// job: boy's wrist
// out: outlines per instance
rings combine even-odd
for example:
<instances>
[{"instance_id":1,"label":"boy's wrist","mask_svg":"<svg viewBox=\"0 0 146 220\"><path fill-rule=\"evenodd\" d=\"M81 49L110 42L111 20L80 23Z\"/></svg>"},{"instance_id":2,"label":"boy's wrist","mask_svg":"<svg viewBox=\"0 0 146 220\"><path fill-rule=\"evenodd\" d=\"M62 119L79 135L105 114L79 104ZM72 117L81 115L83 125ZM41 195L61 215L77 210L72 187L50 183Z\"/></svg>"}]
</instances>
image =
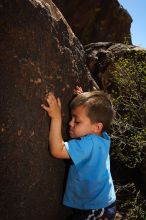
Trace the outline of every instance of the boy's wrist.
<instances>
[{"instance_id":1,"label":"boy's wrist","mask_svg":"<svg viewBox=\"0 0 146 220\"><path fill-rule=\"evenodd\" d=\"M51 122L53 120L55 122L61 122L62 120L61 116L53 116L55 117L51 117Z\"/></svg>"}]
</instances>

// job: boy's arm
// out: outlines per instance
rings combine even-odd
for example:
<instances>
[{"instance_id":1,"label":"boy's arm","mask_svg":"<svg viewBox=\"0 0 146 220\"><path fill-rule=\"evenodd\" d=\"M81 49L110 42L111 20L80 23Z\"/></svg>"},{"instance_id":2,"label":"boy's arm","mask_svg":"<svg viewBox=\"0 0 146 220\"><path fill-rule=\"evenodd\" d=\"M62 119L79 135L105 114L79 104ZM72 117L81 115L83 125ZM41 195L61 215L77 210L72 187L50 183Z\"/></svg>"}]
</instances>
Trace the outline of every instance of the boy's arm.
<instances>
[{"instance_id":1,"label":"boy's arm","mask_svg":"<svg viewBox=\"0 0 146 220\"><path fill-rule=\"evenodd\" d=\"M49 93L46 100L47 100L48 106L47 106L43 104L41 105L44 110L46 110L51 119L50 129L49 136L49 140L50 152L52 155L53 156L57 158L68 159L70 159L70 157L65 147L64 141L62 137L61 127L62 125L61 108L61 103L59 97L57 100L55 97L52 93Z\"/></svg>"}]
</instances>

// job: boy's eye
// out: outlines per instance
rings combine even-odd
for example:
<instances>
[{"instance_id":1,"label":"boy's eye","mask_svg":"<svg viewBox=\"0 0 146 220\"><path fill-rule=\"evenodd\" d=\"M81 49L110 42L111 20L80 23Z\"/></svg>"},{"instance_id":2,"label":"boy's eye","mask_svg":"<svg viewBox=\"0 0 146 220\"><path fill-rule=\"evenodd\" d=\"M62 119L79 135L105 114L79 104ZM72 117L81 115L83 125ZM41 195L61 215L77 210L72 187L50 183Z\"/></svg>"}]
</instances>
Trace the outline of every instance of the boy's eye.
<instances>
[{"instance_id":1,"label":"boy's eye","mask_svg":"<svg viewBox=\"0 0 146 220\"><path fill-rule=\"evenodd\" d=\"M75 121L76 125L77 124L81 123L79 121Z\"/></svg>"}]
</instances>

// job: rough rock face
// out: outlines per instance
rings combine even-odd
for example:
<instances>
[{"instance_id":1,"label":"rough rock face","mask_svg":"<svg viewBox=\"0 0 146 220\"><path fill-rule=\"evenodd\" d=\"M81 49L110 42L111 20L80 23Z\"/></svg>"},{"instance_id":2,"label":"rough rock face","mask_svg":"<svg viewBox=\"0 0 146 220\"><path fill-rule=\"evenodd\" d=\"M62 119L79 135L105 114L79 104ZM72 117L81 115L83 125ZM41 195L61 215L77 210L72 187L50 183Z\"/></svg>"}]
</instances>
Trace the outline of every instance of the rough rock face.
<instances>
[{"instance_id":1,"label":"rough rock face","mask_svg":"<svg viewBox=\"0 0 146 220\"><path fill-rule=\"evenodd\" d=\"M83 44L88 44L92 42L109 42L124 43L125 41L131 44L131 37L130 30L132 19L126 10L119 4L118 0L89 0L91 1L85 0L86 1L78 0L71 1L65 0L53 0L60 9L72 28L74 32Z\"/></svg>"},{"instance_id":2,"label":"rough rock face","mask_svg":"<svg viewBox=\"0 0 146 220\"><path fill-rule=\"evenodd\" d=\"M0 10L0 24L1 28L0 43L0 66L1 70L0 79L0 100L1 112L0 123L1 125L0 148L0 220L43 220L54 220L63 219L68 215L68 211L62 207L62 195L64 186L65 162L63 161L51 158L48 152L48 119L46 114L40 107L46 92L52 91L61 98L62 102L63 122L64 127L63 132L65 138L68 118L68 103L72 96L72 91L76 84L80 85L85 89L89 89L93 82L91 77L85 64L84 51L81 45L52 1L34 0L2 0Z\"/></svg>"}]
</instances>

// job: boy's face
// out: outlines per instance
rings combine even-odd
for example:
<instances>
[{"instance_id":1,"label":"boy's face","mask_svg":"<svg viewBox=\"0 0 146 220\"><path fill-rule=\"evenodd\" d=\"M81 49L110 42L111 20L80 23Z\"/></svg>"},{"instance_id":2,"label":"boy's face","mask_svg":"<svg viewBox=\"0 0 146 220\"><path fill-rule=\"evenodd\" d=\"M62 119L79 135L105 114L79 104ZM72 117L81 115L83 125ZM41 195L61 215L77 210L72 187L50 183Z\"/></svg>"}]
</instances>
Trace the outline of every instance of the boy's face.
<instances>
[{"instance_id":1,"label":"boy's face","mask_svg":"<svg viewBox=\"0 0 146 220\"><path fill-rule=\"evenodd\" d=\"M85 106L82 105L77 107L73 109L72 108L71 115L71 121L69 123L69 133L71 138L77 138L90 134L98 133L96 131L96 124L98 123L92 123L90 119L87 115L87 110Z\"/></svg>"}]
</instances>

